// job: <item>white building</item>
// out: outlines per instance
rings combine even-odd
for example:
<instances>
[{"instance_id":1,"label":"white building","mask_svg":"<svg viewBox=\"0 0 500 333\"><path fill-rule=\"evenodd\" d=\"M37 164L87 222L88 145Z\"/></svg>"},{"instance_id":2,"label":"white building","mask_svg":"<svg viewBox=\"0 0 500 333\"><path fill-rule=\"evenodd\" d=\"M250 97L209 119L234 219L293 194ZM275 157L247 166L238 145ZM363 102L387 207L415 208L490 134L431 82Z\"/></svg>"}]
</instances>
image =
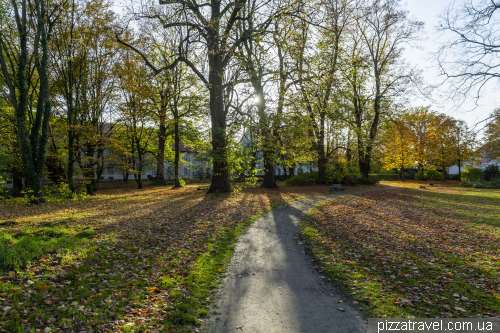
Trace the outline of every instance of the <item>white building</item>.
<instances>
[{"instance_id":1,"label":"white building","mask_svg":"<svg viewBox=\"0 0 500 333\"><path fill-rule=\"evenodd\" d=\"M206 159L204 155L197 152L196 150L181 143L180 146L180 154L179 177L182 178L207 178L207 173L211 175L211 169L207 165ZM118 168L113 166L108 166L104 168L100 181L123 181L126 174ZM149 177L156 178L157 167L156 160L150 159L144 166L141 173L141 177L144 181ZM164 162L164 173L165 179L173 179L175 178L173 161L169 162ZM134 181L135 179L133 174L129 174L128 181ZM175 149L174 145L170 146L173 152Z\"/></svg>"},{"instance_id":2,"label":"white building","mask_svg":"<svg viewBox=\"0 0 500 333\"><path fill-rule=\"evenodd\" d=\"M484 162L484 161L480 163L477 167L484 170L487 166L492 165L496 165L500 167L500 160L498 160L496 161ZM459 170L458 165L453 165L448 168L448 174L451 175L457 175L459 174ZM469 164L462 164L461 167L462 172L465 168L466 169L472 165Z\"/></svg>"}]
</instances>

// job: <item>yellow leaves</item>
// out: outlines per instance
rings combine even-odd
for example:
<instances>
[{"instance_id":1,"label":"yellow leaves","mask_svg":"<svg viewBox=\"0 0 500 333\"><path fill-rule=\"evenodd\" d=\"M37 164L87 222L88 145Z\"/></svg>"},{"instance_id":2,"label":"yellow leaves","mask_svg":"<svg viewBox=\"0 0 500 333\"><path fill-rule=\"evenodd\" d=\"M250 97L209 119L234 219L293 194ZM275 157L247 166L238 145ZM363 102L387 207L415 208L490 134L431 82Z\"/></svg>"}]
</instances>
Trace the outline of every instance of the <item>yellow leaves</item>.
<instances>
[{"instance_id":1,"label":"yellow leaves","mask_svg":"<svg viewBox=\"0 0 500 333\"><path fill-rule=\"evenodd\" d=\"M44 284L42 284L38 286L38 289L42 291L47 291L49 288L49 286Z\"/></svg>"}]
</instances>

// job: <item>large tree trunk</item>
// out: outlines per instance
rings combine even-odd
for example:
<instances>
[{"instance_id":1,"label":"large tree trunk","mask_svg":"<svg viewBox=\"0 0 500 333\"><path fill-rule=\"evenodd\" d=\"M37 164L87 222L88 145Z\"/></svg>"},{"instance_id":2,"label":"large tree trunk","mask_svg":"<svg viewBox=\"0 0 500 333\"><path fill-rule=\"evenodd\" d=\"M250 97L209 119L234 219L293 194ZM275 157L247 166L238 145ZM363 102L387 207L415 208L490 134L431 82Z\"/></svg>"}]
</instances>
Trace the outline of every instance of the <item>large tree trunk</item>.
<instances>
[{"instance_id":1,"label":"large tree trunk","mask_svg":"<svg viewBox=\"0 0 500 333\"><path fill-rule=\"evenodd\" d=\"M174 141L175 147L174 168L174 187L178 188L181 187L180 182L179 175L180 153L180 143L179 126L179 122L178 111L176 106L174 106Z\"/></svg>"},{"instance_id":2,"label":"large tree trunk","mask_svg":"<svg viewBox=\"0 0 500 333\"><path fill-rule=\"evenodd\" d=\"M159 118L160 123L158 137L158 153L156 159L157 169L156 176L156 180L161 180L165 179L164 160L165 151L166 133L166 107L167 109L166 101L165 92L160 92L161 100L161 108Z\"/></svg>"},{"instance_id":3,"label":"large tree trunk","mask_svg":"<svg viewBox=\"0 0 500 333\"><path fill-rule=\"evenodd\" d=\"M13 185L13 189L15 194L21 193L21 192L23 189L22 179L17 168L14 168L12 173Z\"/></svg>"},{"instance_id":4,"label":"large tree trunk","mask_svg":"<svg viewBox=\"0 0 500 333\"><path fill-rule=\"evenodd\" d=\"M27 82L27 66L28 56L27 39L28 35L27 28L27 8L26 0L21 0L21 14L18 22L20 43L19 48L17 71L17 79L16 86L18 93L18 99L16 99L16 94L13 87L10 92L12 103L15 107L15 111L18 131L18 138L21 155L22 166L25 177L25 183L28 188L31 188L32 177L30 176L34 173L32 158L32 154L30 142L30 136L27 119L28 105L28 98L29 90ZM6 67L1 66L5 77L10 77L10 73L6 73ZM14 8L17 13L17 2L13 2Z\"/></svg>"},{"instance_id":5,"label":"large tree trunk","mask_svg":"<svg viewBox=\"0 0 500 333\"><path fill-rule=\"evenodd\" d=\"M209 75L210 93L210 100L212 143L213 171L213 176L211 185L207 193L222 193L231 191L229 180L229 171L227 157L226 119L223 97L223 80L224 72L222 56L218 54L210 54L210 52L217 52L217 45L209 45L209 63L210 71Z\"/></svg>"},{"instance_id":6,"label":"large tree trunk","mask_svg":"<svg viewBox=\"0 0 500 333\"><path fill-rule=\"evenodd\" d=\"M268 128L269 126L268 120L265 113L265 102L263 96L263 87L261 86L261 82L254 82L254 88L256 89L257 95L259 98L257 105L259 112L260 121L259 122L261 130L262 138L262 147L264 162L264 178L261 187L268 188L278 188L277 184L275 180L275 164L273 147L272 136Z\"/></svg>"},{"instance_id":7,"label":"large tree trunk","mask_svg":"<svg viewBox=\"0 0 500 333\"><path fill-rule=\"evenodd\" d=\"M363 176L363 177L367 178L369 175L370 170L371 166L371 155L372 147L369 146L368 148L367 146L364 152L364 158L362 159L360 159L360 171Z\"/></svg>"},{"instance_id":8,"label":"large tree trunk","mask_svg":"<svg viewBox=\"0 0 500 333\"><path fill-rule=\"evenodd\" d=\"M138 173L137 183L138 185L137 189L143 189L142 177L142 173L140 169Z\"/></svg>"},{"instance_id":9,"label":"large tree trunk","mask_svg":"<svg viewBox=\"0 0 500 333\"><path fill-rule=\"evenodd\" d=\"M74 175L75 153L75 122L76 117L74 108L73 97L73 64L72 55L70 49L68 56L68 84L66 93L66 97L68 110L67 114L68 136L68 152L67 175L67 180L69 187L72 192L75 192ZM72 28L70 36L72 42ZM70 11L73 15L74 10Z\"/></svg>"},{"instance_id":10,"label":"large tree trunk","mask_svg":"<svg viewBox=\"0 0 500 333\"><path fill-rule=\"evenodd\" d=\"M326 173L326 168L327 158L325 150L325 133L324 129L325 123L325 112L321 112L320 117L320 126L318 136L317 148L318 158L318 177L317 184L327 184Z\"/></svg>"},{"instance_id":11,"label":"large tree trunk","mask_svg":"<svg viewBox=\"0 0 500 333\"><path fill-rule=\"evenodd\" d=\"M79 161L86 183L86 191L88 195L93 195L94 193L95 180L94 171L94 164L93 155L95 151L95 146L91 144L87 144L85 153L86 157L86 163L84 163L80 157Z\"/></svg>"},{"instance_id":12,"label":"large tree trunk","mask_svg":"<svg viewBox=\"0 0 500 333\"><path fill-rule=\"evenodd\" d=\"M263 153L264 153L264 178L261 187L268 188L277 188L278 186L275 180L275 170L274 159L272 158L273 154L273 153L266 149Z\"/></svg>"},{"instance_id":13,"label":"large tree trunk","mask_svg":"<svg viewBox=\"0 0 500 333\"><path fill-rule=\"evenodd\" d=\"M28 177L30 185L38 202L44 202L43 193L43 180L47 154L47 147L49 135L49 123L51 111L51 103L49 97L48 56L49 58L48 42L48 38L44 24L47 16L46 13L45 2L41 1L36 5L39 35L42 52L40 60L37 39L35 37L35 44L34 48L35 62L40 79L39 101L38 101L36 118L31 133L32 172Z\"/></svg>"}]
</instances>

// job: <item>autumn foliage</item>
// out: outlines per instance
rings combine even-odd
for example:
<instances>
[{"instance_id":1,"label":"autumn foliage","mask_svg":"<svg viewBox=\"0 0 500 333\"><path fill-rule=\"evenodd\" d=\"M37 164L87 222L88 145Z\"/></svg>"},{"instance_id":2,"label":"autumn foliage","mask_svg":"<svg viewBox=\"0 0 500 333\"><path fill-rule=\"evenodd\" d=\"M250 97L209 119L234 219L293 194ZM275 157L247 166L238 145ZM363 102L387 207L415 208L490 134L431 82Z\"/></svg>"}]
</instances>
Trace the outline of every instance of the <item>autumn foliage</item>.
<instances>
[{"instance_id":1,"label":"autumn foliage","mask_svg":"<svg viewBox=\"0 0 500 333\"><path fill-rule=\"evenodd\" d=\"M499 208L486 206L495 201L495 192L489 197L472 192L460 191L451 187L440 187L430 194L419 189L397 188L338 198L321 205L317 210L309 214L302 224L302 229L307 239L311 242L312 250L323 266L324 273L336 280L351 300L367 313L369 317L455 317L496 316L500 314L499 276L500 260L498 256L500 231L497 216ZM477 212L466 220L462 211L473 207L481 208L482 216ZM479 198L483 204L471 205L474 198ZM432 206L437 200L440 205ZM443 202L449 202L446 208Z\"/></svg>"},{"instance_id":2,"label":"autumn foliage","mask_svg":"<svg viewBox=\"0 0 500 333\"><path fill-rule=\"evenodd\" d=\"M117 331L129 326L136 330L177 328L198 322L198 318L207 314L208 298L215 292L219 275L230 256L235 239L252 216L272 207L303 196L329 193L326 186L280 188L274 190L250 189L229 195L208 195L192 186L177 191L166 187L152 187L145 190L111 190L92 199L52 202L37 206L0 204L0 230L2 234L11 236L14 242L11 247L29 236L32 240L49 239L45 251L15 270L5 269L0 276L0 299L3 311L1 317L2 328L11 331L29 327L43 330L47 327L68 332L87 330Z\"/></svg>"}]
</instances>

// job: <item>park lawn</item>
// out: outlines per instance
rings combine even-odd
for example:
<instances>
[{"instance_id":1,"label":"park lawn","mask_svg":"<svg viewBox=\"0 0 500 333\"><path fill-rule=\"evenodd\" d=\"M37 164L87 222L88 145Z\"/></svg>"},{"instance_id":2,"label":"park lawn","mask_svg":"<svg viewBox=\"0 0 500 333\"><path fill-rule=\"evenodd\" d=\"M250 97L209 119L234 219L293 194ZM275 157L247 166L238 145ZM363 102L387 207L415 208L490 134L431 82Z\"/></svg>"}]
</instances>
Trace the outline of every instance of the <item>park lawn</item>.
<instances>
[{"instance_id":1,"label":"park lawn","mask_svg":"<svg viewBox=\"0 0 500 333\"><path fill-rule=\"evenodd\" d=\"M135 190L110 190L96 196L80 200L52 200L42 205L12 204L12 200L0 204L0 330L6 332L33 332L37 329L68 332L135 331L146 332L175 330L180 332L194 330L200 318L208 314L210 301L216 290L237 238L258 215L276 206L301 197L328 193L328 186L291 187L269 190L255 188L236 193L220 195L208 195L192 186L177 190L166 186Z\"/></svg>"},{"instance_id":2,"label":"park lawn","mask_svg":"<svg viewBox=\"0 0 500 333\"><path fill-rule=\"evenodd\" d=\"M322 204L305 216L301 224L301 231L312 252L322 268L322 274L336 282L345 298L361 309L369 317L492 317L500 315L500 190L470 189L446 186L420 189L414 184L407 183L403 186L380 191L337 198Z\"/></svg>"},{"instance_id":3,"label":"park lawn","mask_svg":"<svg viewBox=\"0 0 500 333\"><path fill-rule=\"evenodd\" d=\"M424 183L427 188L416 192L415 196L418 200L420 205L429 211L442 217L447 217L459 219L465 222L469 222L469 227L478 230L490 233L499 233L500 223L500 190L496 189L480 189L463 187L459 187L460 181L434 182L435 186L429 186L425 184L429 182L413 182L386 182L386 184L406 187L411 188L418 188Z\"/></svg>"}]
</instances>

